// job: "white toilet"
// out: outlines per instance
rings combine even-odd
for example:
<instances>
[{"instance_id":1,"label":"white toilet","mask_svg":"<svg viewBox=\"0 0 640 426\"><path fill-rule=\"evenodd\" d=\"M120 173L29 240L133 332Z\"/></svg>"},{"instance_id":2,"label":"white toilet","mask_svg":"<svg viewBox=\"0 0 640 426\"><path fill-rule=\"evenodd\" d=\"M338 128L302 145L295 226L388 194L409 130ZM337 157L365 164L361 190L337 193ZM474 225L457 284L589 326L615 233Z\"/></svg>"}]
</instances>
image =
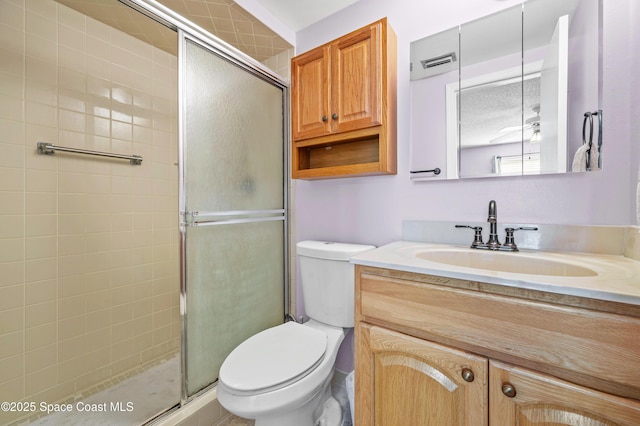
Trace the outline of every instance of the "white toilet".
<instances>
[{"instance_id":1,"label":"white toilet","mask_svg":"<svg viewBox=\"0 0 640 426\"><path fill-rule=\"evenodd\" d=\"M221 366L217 390L218 399L222 406L230 412L238 416L255 420L256 426L339 426L342 418L341 407L331 395L331 383L337 353L346 331L354 326L354 268L349 262L350 257L374 248L374 246L313 241L304 241L297 244L301 280L305 310L310 320L303 324L288 322L261 332L249 338L232 351Z\"/></svg>"}]
</instances>

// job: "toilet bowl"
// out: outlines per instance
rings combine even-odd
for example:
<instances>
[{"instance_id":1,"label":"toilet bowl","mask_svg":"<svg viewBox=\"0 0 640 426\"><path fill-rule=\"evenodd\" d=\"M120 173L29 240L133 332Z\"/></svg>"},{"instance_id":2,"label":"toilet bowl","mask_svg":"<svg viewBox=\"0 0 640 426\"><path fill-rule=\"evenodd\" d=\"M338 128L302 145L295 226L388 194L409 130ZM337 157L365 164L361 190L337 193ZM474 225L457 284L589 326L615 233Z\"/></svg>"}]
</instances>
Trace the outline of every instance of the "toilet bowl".
<instances>
[{"instance_id":1,"label":"toilet bowl","mask_svg":"<svg viewBox=\"0 0 640 426\"><path fill-rule=\"evenodd\" d=\"M311 320L304 324L289 322L266 330L245 341L228 356L221 368L218 385L218 398L223 407L238 416L256 420L256 426L292 426L315 425L323 415L328 419L334 418L335 426L340 425L341 415L336 400L331 401L330 387L335 361L339 347L345 335L345 330ZM326 421L322 424L331 425L331 421ZM325 413L325 405L329 411Z\"/></svg>"},{"instance_id":2,"label":"toilet bowl","mask_svg":"<svg viewBox=\"0 0 640 426\"><path fill-rule=\"evenodd\" d=\"M311 319L303 324L288 322L265 330L247 339L229 354L220 368L217 392L219 402L228 411L238 416L255 420L255 426L340 426L343 414L341 407L331 395L331 382L338 350L347 332L354 325L354 268L349 262L349 257L374 248L374 246L313 241L304 241L297 244L305 312Z\"/></svg>"}]
</instances>

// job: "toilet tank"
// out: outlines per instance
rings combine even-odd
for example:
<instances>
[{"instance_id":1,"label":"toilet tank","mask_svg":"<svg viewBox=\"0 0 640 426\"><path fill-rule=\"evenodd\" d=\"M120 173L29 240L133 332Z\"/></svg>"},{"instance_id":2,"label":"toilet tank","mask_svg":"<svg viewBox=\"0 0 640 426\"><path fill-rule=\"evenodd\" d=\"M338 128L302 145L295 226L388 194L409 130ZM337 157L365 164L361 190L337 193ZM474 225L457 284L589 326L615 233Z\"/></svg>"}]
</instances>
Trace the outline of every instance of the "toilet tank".
<instances>
[{"instance_id":1,"label":"toilet tank","mask_svg":"<svg viewBox=\"0 0 640 426\"><path fill-rule=\"evenodd\" d=\"M317 241L302 241L297 244L297 249L305 311L307 316L317 321L337 327L349 328L354 326L354 265L348 262L351 257L375 248L375 246Z\"/></svg>"}]
</instances>

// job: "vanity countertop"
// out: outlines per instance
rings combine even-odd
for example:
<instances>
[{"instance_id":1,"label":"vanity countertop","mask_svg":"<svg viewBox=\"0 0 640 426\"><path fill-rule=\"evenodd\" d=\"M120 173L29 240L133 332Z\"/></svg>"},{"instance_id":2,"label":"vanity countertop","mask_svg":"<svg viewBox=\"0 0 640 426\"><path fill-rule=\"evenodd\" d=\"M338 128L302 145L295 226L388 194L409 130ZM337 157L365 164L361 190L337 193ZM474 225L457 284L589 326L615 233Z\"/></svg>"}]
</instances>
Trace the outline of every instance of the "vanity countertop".
<instances>
[{"instance_id":1,"label":"vanity countertop","mask_svg":"<svg viewBox=\"0 0 640 426\"><path fill-rule=\"evenodd\" d=\"M640 262L620 255L524 250L515 253L501 252L484 252L490 255L503 256L518 256L529 259L533 262L537 259L566 263L594 271L595 275L585 276L564 276L507 272L450 265L424 259L416 256L417 253L433 250L464 249L469 246L460 246L409 241L398 241L369 251L351 258L351 263L361 265L416 273L532 290L636 305L640 305Z\"/></svg>"}]
</instances>

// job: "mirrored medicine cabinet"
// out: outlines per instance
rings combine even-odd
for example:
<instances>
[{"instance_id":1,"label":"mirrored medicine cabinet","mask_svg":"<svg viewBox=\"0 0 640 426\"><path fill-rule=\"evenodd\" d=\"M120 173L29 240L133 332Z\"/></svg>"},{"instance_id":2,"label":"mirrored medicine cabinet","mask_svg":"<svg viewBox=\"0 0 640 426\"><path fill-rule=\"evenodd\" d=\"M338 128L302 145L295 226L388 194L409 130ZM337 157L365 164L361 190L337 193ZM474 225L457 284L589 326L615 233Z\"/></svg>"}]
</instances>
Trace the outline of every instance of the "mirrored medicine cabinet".
<instances>
[{"instance_id":1,"label":"mirrored medicine cabinet","mask_svg":"<svg viewBox=\"0 0 640 426\"><path fill-rule=\"evenodd\" d=\"M602 169L602 112L600 108L602 57L602 0L529 0L518 5L411 43L411 178L417 180L473 178L595 171Z\"/></svg>"}]
</instances>

